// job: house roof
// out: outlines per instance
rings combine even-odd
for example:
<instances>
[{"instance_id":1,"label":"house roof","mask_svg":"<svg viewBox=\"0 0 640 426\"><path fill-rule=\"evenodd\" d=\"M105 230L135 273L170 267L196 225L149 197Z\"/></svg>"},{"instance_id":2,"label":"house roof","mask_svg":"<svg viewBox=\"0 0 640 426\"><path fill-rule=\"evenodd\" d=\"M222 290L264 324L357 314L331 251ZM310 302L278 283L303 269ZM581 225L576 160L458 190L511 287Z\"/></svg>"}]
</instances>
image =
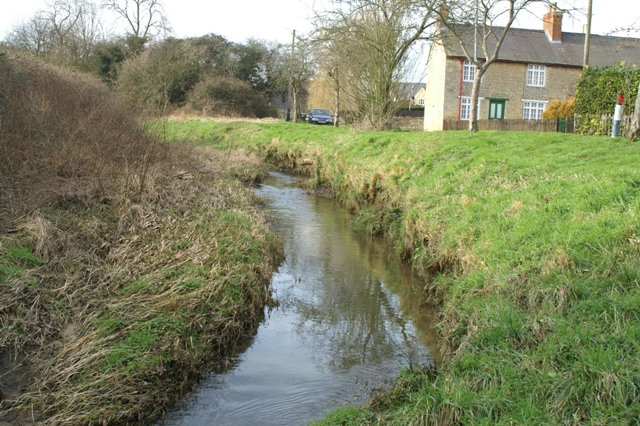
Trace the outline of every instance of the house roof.
<instances>
[{"instance_id":1,"label":"house roof","mask_svg":"<svg viewBox=\"0 0 640 426\"><path fill-rule=\"evenodd\" d=\"M507 62L519 62L576 67L583 67L585 34L563 32L561 42L550 42L544 30L538 30L511 28L506 36L498 56L498 61ZM634 38L591 35L590 41L589 66L608 66L624 61L628 65L635 65L640 66L640 39ZM463 51L452 35L443 28L442 33L442 41L448 57L465 57ZM467 41L468 52L473 55L473 27L467 26L460 32ZM484 58L480 44L483 29L479 28L478 33L479 44L477 49L479 58ZM490 53L495 45L496 37L490 36L488 40L489 49ZM505 28L494 28L497 37Z\"/></svg>"},{"instance_id":2,"label":"house roof","mask_svg":"<svg viewBox=\"0 0 640 426\"><path fill-rule=\"evenodd\" d=\"M398 84L398 94L401 98L405 98L407 99L414 95L422 88L426 88L426 83L416 82L404 82Z\"/></svg>"}]
</instances>

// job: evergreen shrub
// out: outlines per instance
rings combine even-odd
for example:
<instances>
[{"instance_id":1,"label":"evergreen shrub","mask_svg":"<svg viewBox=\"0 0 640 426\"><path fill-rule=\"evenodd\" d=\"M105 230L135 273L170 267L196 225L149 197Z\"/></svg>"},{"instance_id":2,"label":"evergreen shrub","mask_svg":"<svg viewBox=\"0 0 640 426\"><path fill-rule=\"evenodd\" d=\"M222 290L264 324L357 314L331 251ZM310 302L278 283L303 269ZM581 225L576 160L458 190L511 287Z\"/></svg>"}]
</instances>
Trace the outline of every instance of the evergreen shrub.
<instances>
[{"instance_id":1,"label":"evergreen shrub","mask_svg":"<svg viewBox=\"0 0 640 426\"><path fill-rule=\"evenodd\" d=\"M634 110L634 105L640 81L640 70L635 66L626 66L623 62L614 66L602 67L587 67L583 72L577 83L576 89L575 112L579 114L594 115L613 114L615 107L618 93L624 94L623 112L630 113Z\"/></svg>"}]
</instances>

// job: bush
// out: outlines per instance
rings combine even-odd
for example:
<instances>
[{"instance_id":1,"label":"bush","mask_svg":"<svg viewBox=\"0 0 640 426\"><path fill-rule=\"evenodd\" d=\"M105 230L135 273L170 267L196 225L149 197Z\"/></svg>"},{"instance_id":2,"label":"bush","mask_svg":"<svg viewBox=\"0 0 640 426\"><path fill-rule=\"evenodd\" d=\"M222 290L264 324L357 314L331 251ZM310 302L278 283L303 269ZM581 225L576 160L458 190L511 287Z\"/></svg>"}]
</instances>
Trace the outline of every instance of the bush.
<instances>
[{"instance_id":1,"label":"bush","mask_svg":"<svg viewBox=\"0 0 640 426\"><path fill-rule=\"evenodd\" d=\"M574 115L575 101L575 97L571 97L564 101L558 100L554 100L549 103L542 116L543 120L552 120L558 118L572 117Z\"/></svg>"},{"instance_id":2,"label":"bush","mask_svg":"<svg viewBox=\"0 0 640 426\"><path fill-rule=\"evenodd\" d=\"M117 78L118 66L126 59L127 53L124 45L113 42L99 44L95 49L93 56L93 66L89 69L104 81L108 83L113 83Z\"/></svg>"},{"instance_id":3,"label":"bush","mask_svg":"<svg viewBox=\"0 0 640 426\"><path fill-rule=\"evenodd\" d=\"M605 117L604 119L600 114L599 116L585 115L581 115L576 117L575 125L575 129L576 133L584 135L603 136L607 134L610 129L610 120Z\"/></svg>"},{"instance_id":4,"label":"bush","mask_svg":"<svg viewBox=\"0 0 640 426\"><path fill-rule=\"evenodd\" d=\"M579 114L588 114L592 115L613 114L615 107L618 93L622 93L625 97L623 107L623 111L630 112L634 110L634 105L640 81L640 71L635 66L631 67L619 64L615 66L603 67L589 67L585 69L577 83L576 90L575 112Z\"/></svg>"},{"instance_id":5,"label":"bush","mask_svg":"<svg viewBox=\"0 0 640 426\"><path fill-rule=\"evenodd\" d=\"M47 65L35 59L11 56L0 62L0 176L17 182L41 179L54 183L56 178L97 179L105 186L107 175L124 175L129 168L145 162L156 146L149 138L142 134L135 119L109 91L103 83L88 75Z\"/></svg>"},{"instance_id":6,"label":"bush","mask_svg":"<svg viewBox=\"0 0 640 426\"><path fill-rule=\"evenodd\" d=\"M91 197L137 197L147 185L153 165L167 156L167 149L143 133L135 116L103 84L93 77L47 65L38 60L7 55L6 60L0 60L0 230L17 218L55 200Z\"/></svg>"},{"instance_id":7,"label":"bush","mask_svg":"<svg viewBox=\"0 0 640 426\"><path fill-rule=\"evenodd\" d=\"M179 40L169 39L137 56L124 62L118 74L117 89L126 102L128 106L142 112L155 113L181 106L186 102L188 93L201 77L203 67L200 65L201 49L194 47L191 43Z\"/></svg>"},{"instance_id":8,"label":"bush","mask_svg":"<svg viewBox=\"0 0 640 426\"><path fill-rule=\"evenodd\" d=\"M263 95L255 91L250 84L241 80L230 77L222 77L218 76L205 78L196 85L189 95L189 100L192 107L206 115L213 116L230 116L253 117L261 118L270 116L275 118L276 114L275 109L271 106Z\"/></svg>"}]
</instances>

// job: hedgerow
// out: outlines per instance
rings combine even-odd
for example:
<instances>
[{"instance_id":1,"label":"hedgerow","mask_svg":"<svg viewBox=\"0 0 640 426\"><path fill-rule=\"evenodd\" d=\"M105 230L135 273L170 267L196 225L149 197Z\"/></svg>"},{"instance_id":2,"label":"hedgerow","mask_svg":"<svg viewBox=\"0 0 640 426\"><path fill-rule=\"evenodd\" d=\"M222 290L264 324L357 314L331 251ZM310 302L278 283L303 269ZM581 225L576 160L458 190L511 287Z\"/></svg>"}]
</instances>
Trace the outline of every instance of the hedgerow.
<instances>
[{"instance_id":1,"label":"hedgerow","mask_svg":"<svg viewBox=\"0 0 640 426\"><path fill-rule=\"evenodd\" d=\"M634 109L634 105L640 81L640 69L634 66L628 66L620 63L614 66L602 67L586 67L577 83L576 90L575 112L579 114L594 115L613 114L619 92L624 95L623 111L632 112Z\"/></svg>"}]
</instances>

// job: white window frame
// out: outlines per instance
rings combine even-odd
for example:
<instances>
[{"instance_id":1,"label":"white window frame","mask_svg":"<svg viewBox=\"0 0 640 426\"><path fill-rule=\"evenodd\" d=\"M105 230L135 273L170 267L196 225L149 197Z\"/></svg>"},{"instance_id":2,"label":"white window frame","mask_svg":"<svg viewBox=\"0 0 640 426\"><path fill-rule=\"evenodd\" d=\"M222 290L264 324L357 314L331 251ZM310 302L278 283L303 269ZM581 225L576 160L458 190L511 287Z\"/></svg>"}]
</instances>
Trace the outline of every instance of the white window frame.
<instances>
[{"instance_id":1,"label":"white window frame","mask_svg":"<svg viewBox=\"0 0 640 426\"><path fill-rule=\"evenodd\" d=\"M469 121L470 119L470 115L471 97L463 97L465 96L461 97L460 108L460 120L463 121Z\"/></svg>"},{"instance_id":2,"label":"white window frame","mask_svg":"<svg viewBox=\"0 0 640 426\"><path fill-rule=\"evenodd\" d=\"M425 104L425 100L424 98L419 98L421 99L418 99L417 103L419 104L417 105L421 105L424 106Z\"/></svg>"},{"instance_id":3,"label":"white window frame","mask_svg":"<svg viewBox=\"0 0 640 426\"><path fill-rule=\"evenodd\" d=\"M546 79L546 65L541 65L529 64L527 74L527 86L538 87L544 87Z\"/></svg>"},{"instance_id":4,"label":"white window frame","mask_svg":"<svg viewBox=\"0 0 640 426\"><path fill-rule=\"evenodd\" d=\"M467 60L464 60L463 67L463 82L473 82L475 77L476 67L474 64Z\"/></svg>"},{"instance_id":5,"label":"white window frame","mask_svg":"<svg viewBox=\"0 0 640 426\"><path fill-rule=\"evenodd\" d=\"M459 96L460 102L460 121L466 121L470 120L470 114L471 96ZM478 97L478 101L477 108L478 118L481 114L481 101L486 98L482 97Z\"/></svg>"},{"instance_id":6,"label":"white window frame","mask_svg":"<svg viewBox=\"0 0 640 426\"><path fill-rule=\"evenodd\" d=\"M542 120L542 114L548 103L548 101L534 100L522 100L523 104L523 113L522 118L525 120Z\"/></svg>"}]
</instances>

